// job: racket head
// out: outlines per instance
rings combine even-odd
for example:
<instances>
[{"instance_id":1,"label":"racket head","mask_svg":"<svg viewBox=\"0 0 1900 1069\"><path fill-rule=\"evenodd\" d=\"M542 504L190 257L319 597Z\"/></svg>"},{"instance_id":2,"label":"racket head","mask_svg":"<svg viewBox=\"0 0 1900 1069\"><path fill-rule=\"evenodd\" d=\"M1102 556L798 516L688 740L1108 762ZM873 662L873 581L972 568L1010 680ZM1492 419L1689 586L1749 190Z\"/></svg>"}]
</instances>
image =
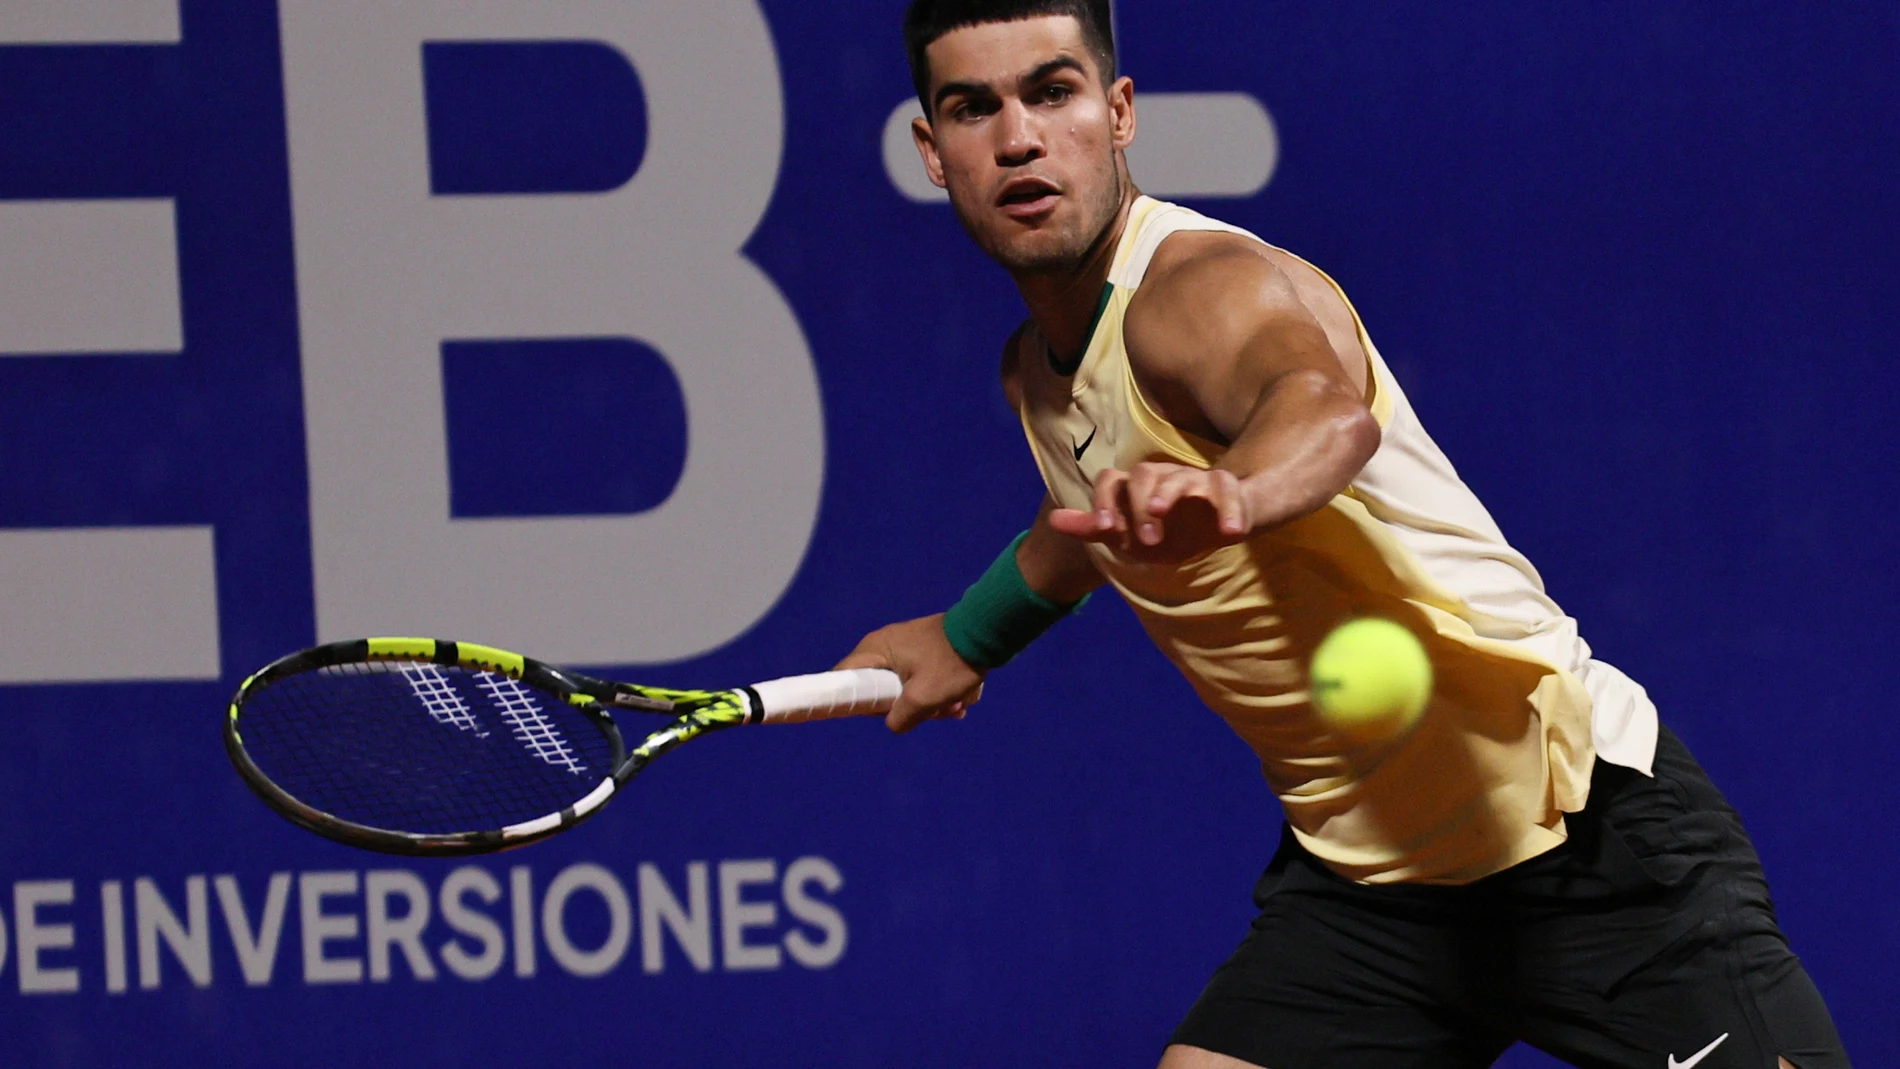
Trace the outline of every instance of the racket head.
<instances>
[{"instance_id":1,"label":"racket head","mask_svg":"<svg viewBox=\"0 0 1900 1069\"><path fill-rule=\"evenodd\" d=\"M577 824L597 811L633 771L623 736L601 700L614 701L618 686L493 647L424 638L372 638L321 645L280 659L242 682L223 725L227 752L243 780L266 804L302 827L349 846L411 856L454 856L488 853L533 842ZM644 704L622 698L616 704L659 711L658 699Z\"/></svg>"}]
</instances>

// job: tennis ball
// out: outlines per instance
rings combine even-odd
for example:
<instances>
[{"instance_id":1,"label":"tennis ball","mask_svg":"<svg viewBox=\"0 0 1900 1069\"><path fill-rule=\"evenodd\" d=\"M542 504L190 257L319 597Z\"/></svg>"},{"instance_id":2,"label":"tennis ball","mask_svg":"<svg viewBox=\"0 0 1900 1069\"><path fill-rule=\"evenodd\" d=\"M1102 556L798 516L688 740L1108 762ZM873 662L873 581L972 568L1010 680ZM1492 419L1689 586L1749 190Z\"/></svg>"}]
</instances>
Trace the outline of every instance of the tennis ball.
<instances>
[{"instance_id":1,"label":"tennis ball","mask_svg":"<svg viewBox=\"0 0 1900 1069\"><path fill-rule=\"evenodd\" d=\"M1349 621L1329 633L1313 654L1309 672L1312 703L1332 728L1361 742L1392 738L1412 726L1422 714L1432 694L1433 670L1426 652L1418 638L1407 628L1388 619L1368 617Z\"/></svg>"}]
</instances>

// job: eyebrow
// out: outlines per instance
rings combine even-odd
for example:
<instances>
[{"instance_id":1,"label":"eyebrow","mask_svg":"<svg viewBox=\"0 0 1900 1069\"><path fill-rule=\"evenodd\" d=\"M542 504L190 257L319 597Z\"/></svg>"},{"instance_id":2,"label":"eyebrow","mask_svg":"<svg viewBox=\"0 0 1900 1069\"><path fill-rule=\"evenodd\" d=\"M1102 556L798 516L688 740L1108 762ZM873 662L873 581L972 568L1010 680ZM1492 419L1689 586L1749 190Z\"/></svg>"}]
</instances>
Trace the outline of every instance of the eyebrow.
<instances>
[{"instance_id":1,"label":"eyebrow","mask_svg":"<svg viewBox=\"0 0 1900 1069\"><path fill-rule=\"evenodd\" d=\"M1061 55L1038 66L1022 79L1020 84L1033 84L1041 81L1060 70L1069 69L1085 76L1088 72L1081 62L1072 56Z\"/></svg>"},{"instance_id":2,"label":"eyebrow","mask_svg":"<svg viewBox=\"0 0 1900 1069\"><path fill-rule=\"evenodd\" d=\"M1031 85L1043 80L1060 70L1071 70L1084 75L1088 73L1083 64L1073 56L1063 55L1044 62L1019 79L1018 85ZM932 99L933 112L940 107L947 98L957 95L981 96L989 91L989 86L984 82L948 82L938 88Z\"/></svg>"}]
</instances>

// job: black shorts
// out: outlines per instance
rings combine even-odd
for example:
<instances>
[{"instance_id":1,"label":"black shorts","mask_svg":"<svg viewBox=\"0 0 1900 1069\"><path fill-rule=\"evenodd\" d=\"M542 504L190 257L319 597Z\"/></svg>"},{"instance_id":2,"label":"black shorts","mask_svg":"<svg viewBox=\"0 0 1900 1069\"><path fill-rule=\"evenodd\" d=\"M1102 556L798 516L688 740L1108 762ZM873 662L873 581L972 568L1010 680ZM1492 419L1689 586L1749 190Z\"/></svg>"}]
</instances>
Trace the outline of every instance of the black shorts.
<instances>
[{"instance_id":1,"label":"black shorts","mask_svg":"<svg viewBox=\"0 0 1900 1069\"><path fill-rule=\"evenodd\" d=\"M1772 1069L1779 1054L1801 1069L1847 1069L1849 1063L1824 1002L1780 932L1757 855L1733 811L1674 734L1663 730L1652 777L1599 761L1586 810L1568 817L1569 840L1557 849L1474 883L1457 887L1355 884L1328 870L1287 833L1254 894L1261 912L1238 951L1219 969L1172 1039L1273 1069L1445 1069L1488 1066L1518 1040L1586 1069Z\"/></svg>"}]
</instances>

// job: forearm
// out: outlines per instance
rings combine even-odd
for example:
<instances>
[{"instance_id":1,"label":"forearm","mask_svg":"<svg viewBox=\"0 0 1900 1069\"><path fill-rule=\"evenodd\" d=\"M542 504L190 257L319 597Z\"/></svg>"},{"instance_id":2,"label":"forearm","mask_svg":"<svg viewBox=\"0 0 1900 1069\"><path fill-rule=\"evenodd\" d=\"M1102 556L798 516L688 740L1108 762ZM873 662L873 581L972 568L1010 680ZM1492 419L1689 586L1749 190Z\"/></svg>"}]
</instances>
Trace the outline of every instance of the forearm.
<instances>
[{"instance_id":1,"label":"forearm","mask_svg":"<svg viewBox=\"0 0 1900 1069\"><path fill-rule=\"evenodd\" d=\"M1268 529L1316 511L1347 487L1377 450L1381 439L1380 427L1363 402L1333 377L1298 371L1283 375L1264 392L1248 418L1245 427L1216 466L1237 475L1253 530Z\"/></svg>"},{"instance_id":2,"label":"forearm","mask_svg":"<svg viewBox=\"0 0 1900 1069\"><path fill-rule=\"evenodd\" d=\"M1048 527L1049 506L1046 502L1036 524L1003 550L985 572L944 615L941 627L952 648L971 666L985 671L1005 664L1059 620L1076 610L1085 596L1101 582L1081 545L1065 546L1070 541Z\"/></svg>"},{"instance_id":3,"label":"forearm","mask_svg":"<svg viewBox=\"0 0 1900 1069\"><path fill-rule=\"evenodd\" d=\"M1029 532L1017 549L1016 562L1025 582L1032 591L1052 602L1062 605L1071 605L1080 601L1104 582L1084 542L1056 530L1050 525L1049 516L1055 506L1052 500L1046 498Z\"/></svg>"}]
</instances>

